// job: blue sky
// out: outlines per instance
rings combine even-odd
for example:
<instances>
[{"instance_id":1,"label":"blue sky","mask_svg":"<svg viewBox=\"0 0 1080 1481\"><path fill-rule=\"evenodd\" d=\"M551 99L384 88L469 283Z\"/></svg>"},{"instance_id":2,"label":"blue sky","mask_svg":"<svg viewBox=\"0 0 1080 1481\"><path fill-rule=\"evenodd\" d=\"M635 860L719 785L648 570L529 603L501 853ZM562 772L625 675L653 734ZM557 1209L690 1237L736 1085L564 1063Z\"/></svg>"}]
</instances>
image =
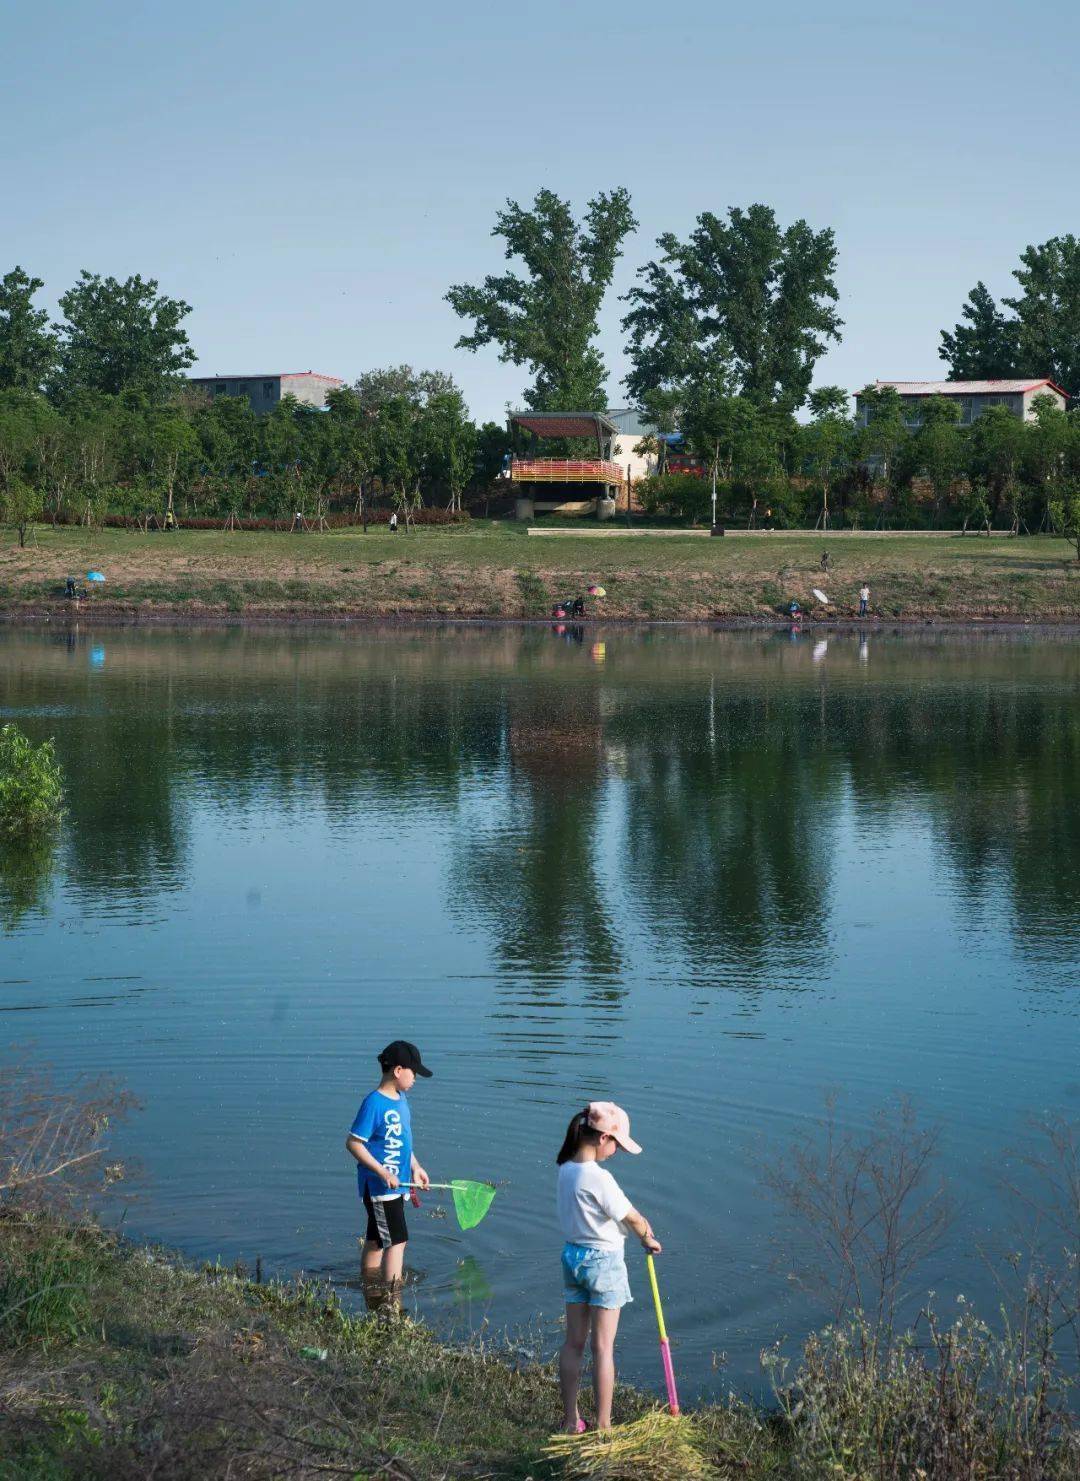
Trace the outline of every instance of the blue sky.
<instances>
[{"instance_id":1,"label":"blue sky","mask_svg":"<svg viewBox=\"0 0 1080 1481\"><path fill-rule=\"evenodd\" d=\"M528 379L490 350L473 355L452 348L461 326L442 298L448 284L502 269L501 245L489 232L506 197L527 201L545 184L581 207L596 190L627 185L639 220L604 312L602 340L613 405L624 401L620 294L663 230L686 234L698 212L765 201L785 222L800 216L837 232L844 340L819 366L817 380L857 387L874 377L919 378L938 375L937 339L978 277L1002 293L1024 244L1077 228L1080 146L1074 118L1080 11L1063 5L1037 15L998 0L880 6L843 0L753 6L673 0L663 7L625 0L387 5L329 0L317 5L192 0L185 6L51 3L5 8L1 271L17 262L44 280L50 306L82 267L119 276L141 271L195 306L188 325L202 374L316 369L352 378L366 367L404 361L453 371L478 417L499 417Z\"/></svg>"}]
</instances>

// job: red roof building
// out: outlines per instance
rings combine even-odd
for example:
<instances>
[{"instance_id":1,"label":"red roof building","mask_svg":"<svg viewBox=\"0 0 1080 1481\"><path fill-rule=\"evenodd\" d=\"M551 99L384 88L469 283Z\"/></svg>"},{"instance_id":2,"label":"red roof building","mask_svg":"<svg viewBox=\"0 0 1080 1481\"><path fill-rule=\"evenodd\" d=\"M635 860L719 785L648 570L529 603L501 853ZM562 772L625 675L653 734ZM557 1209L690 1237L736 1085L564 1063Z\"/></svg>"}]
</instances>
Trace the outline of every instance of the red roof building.
<instances>
[{"instance_id":1,"label":"red roof building","mask_svg":"<svg viewBox=\"0 0 1080 1481\"><path fill-rule=\"evenodd\" d=\"M893 388L898 392L905 411L905 423L914 428L921 424L920 402L930 397L939 397L958 402L960 407L960 425L970 425L992 405L1004 405L1017 416L1029 421L1035 417L1034 402L1039 395L1047 395L1065 411L1068 398L1065 391L1047 378L1018 378L962 381L918 381L878 380L873 383L873 389ZM859 425L866 425L867 413L861 394L856 394L856 419Z\"/></svg>"}]
</instances>

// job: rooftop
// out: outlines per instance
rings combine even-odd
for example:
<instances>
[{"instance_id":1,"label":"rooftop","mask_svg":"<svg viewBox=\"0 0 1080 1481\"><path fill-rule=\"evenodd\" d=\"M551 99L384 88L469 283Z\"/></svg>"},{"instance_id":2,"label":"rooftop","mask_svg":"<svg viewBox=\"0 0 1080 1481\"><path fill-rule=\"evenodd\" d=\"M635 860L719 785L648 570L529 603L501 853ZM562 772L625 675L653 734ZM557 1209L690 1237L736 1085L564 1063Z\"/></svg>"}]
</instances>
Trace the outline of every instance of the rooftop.
<instances>
[{"instance_id":1,"label":"rooftop","mask_svg":"<svg viewBox=\"0 0 1080 1481\"><path fill-rule=\"evenodd\" d=\"M193 381L230 380L286 379L293 379L310 377L334 383L336 385L343 385L344 381L340 378L309 370L305 372L272 372L242 373L234 372L189 376L188 379Z\"/></svg>"},{"instance_id":2,"label":"rooftop","mask_svg":"<svg viewBox=\"0 0 1080 1481\"><path fill-rule=\"evenodd\" d=\"M1067 395L1063 389L1047 378L1039 379L1024 378L1020 379L996 379L957 381L916 381L876 380L873 384L874 389L893 387L899 394L908 396L959 395L1021 393L1044 387L1049 387L1063 396Z\"/></svg>"},{"instance_id":3,"label":"rooftop","mask_svg":"<svg viewBox=\"0 0 1080 1481\"><path fill-rule=\"evenodd\" d=\"M511 423L522 427L540 437L598 437L603 433L610 436L617 433L618 427L602 412L539 412L525 411L511 414Z\"/></svg>"}]
</instances>

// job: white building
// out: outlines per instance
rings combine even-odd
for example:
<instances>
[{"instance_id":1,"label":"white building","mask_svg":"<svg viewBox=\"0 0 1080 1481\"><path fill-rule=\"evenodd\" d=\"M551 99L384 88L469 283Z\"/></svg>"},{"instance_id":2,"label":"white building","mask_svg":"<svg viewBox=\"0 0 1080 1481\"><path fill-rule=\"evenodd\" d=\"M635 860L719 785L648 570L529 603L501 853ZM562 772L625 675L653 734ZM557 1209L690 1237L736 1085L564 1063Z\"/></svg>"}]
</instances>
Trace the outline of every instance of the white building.
<instances>
[{"instance_id":1,"label":"white building","mask_svg":"<svg viewBox=\"0 0 1080 1481\"><path fill-rule=\"evenodd\" d=\"M656 472L656 458L635 453L634 448L642 438L653 434L655 430L646 420L642 412L633 408L609 410L606 414L616 427L618 436L611 455L619 463L625 474L628 468L631 484Z\"/></svg>"},{"instance_id":2,"label":"white building","mask_svg":"<svg viewBox=\"0 0 1080 1481\"><path fill-rule=\"evenodd\" d=\"M270 412L284 396L291 395L300 402L319 407L325 405L328 392L341 387L345 383L339 378L309 371L294 373L264 373L239 376L235 375L188 377L189 384L203 391L210 397L227 396L247 398L252 409L257 412Z\"/></svg>"}]
</instances>

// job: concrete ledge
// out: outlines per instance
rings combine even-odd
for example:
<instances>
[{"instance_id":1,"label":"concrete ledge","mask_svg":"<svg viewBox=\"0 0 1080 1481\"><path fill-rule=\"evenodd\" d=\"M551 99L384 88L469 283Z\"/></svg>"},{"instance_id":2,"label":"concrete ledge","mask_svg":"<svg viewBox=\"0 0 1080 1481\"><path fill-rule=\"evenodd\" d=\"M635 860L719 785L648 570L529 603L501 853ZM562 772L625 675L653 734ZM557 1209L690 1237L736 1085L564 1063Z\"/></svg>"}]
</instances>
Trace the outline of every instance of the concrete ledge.
<instances>
[{"instance_id":1,"label":"concrete ledge","mask_svg":"<svg viewBox=\"0 0 1080 1481\"><path fill-rule=\"evenodd\" d=\"M851 539L964 539L974 543L986 537L969 531L966 536L955 530L848 530L823 532L803 529L761 530L733 529L728 525L725 530L726 539L804 538L824 543ZM709 528L628 528L617 526L600 527L583 524L580 529L562 527L549 529L529 527L528 536L561 537L707 537L711 534ZM1017 538L1012 531L992 531L991 539Z\"/></svg>"},{"instance_id":2,"label":"concrete ledge","mask_svg":"<svg viewBox=\"0 0 1080 1481\"><path fill-rule=\"evenodd\" d=\"M562 527L547 529L531 527L527 530L528 536L547 537L551 538L564 537L578 538L585 537L609 537L634 538L657 537L708 537L711 532L707 529L628 529L616 526L599 527L593 524L584 525L579 529Z\"/></svg>"}]
</instances>

